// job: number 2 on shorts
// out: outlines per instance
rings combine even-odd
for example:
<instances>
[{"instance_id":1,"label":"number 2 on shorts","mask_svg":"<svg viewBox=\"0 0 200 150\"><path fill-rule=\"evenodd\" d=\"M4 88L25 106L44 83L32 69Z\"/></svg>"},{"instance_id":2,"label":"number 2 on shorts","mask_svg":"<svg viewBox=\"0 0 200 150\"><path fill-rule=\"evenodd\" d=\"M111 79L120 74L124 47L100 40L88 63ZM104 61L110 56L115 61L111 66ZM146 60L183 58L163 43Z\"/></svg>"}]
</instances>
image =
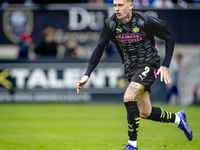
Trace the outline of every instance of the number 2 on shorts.
<instances>
[{"instance_id":1,"label":"number 2 on shorts","mask_svg":"<svg viewBox=\"0 0 200 150\"><path fill-rule=\"evenodd\" d=\"M150 71L150 69L147 65L145 68L145 70L146 71L142 72L142 75L146 77L148 72Z\"/></svg>"}]
</instances>

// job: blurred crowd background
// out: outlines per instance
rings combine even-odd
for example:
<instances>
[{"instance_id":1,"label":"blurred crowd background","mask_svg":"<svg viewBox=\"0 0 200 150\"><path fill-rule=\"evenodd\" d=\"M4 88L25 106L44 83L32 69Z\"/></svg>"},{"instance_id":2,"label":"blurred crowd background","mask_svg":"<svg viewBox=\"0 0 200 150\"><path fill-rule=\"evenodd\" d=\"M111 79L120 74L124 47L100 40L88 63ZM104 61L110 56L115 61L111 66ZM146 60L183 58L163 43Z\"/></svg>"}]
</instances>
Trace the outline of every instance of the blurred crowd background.
<instances>
[{"instance_id":1,"label":"blurred crowd background","mask_svg":"<svg viewBox=\"0 0 200 150\"><path fill-rule=\"evenodd\" d=\"M50 1L32 0L1 0L0 3L1 20L0 59L1 66L0 71L0 89L1 95L5 95L12 94L17 91L26 93L28 88L28 78L33 77L22 75L25 81L22 81L22 77L15 75L11 75L19 78L14 80L9 84L7 80L8 76L4 72L7 68L6 63L11 68L17 64L22 63L23 65L15 68L24 68L23 64L41 63L70 63L68 68L73 68L72 62L79 65L82 63L87 63L94 48L98 41L99 34L103 25L103 21L114 13L112 5L113 0L69 0L65 3L60 0ZM156 83L157 89L155 87L155 92L160 92L157 85L161 85L165 91L164 92L165 97L163 102L174 104L200 104L200 79L198 75L200 74L200 39L198 35L200 34L199 24L200 8L200 0L133 0L135 10L144 12L147 14L167 21L169 26L176 38L176 42L174 54L170 68L170 75L172 79L172 84L166 86L161 83ZM111 43L106 48L101 60L107 63L120 62L120 58L114 45ZM162 59L164 58L165 50L164 42L156 37L156 46ZM115 82L109 87L109 75L105 79L105 87L101 86L101 80L96 88L110 88L111 93L114 88ZM117 90L125 88L124 80L120 78L116 81ZM66 71L64 66L58 74L59 75L52 74L55 78L60 79L65 77L59 73ZM76 83L79 79L73 81L75 86L67 87L70 93L75 89ZM41 86L48 89L48 86L44 85L46 81L42 86L43 80L34 87L38 87L40 91ZM51 67L55 69L60 67L60 64ZM5 101L5 97L1 96L0 101ZM56 82L53 88L57 89ZM91 84L91 89L96 87ZM24 67L31 69L28 65ZM48 71L43 67L45 73ZM78 96L77 101L81 98ZM96 95L98 98L102 96ZM111 68L114 66L111 63ZM120 91L122 95L124 93Z\"/></svg>"},{"instance_id":2,"label":"blurred crowd background","mask_svg":"<svg viewBox=\"0 0 200 150\"><path fill-rule=\"evenodd\" d=\"M145 7L150 6L152 6L156 8L164 7L165 8L173 8L174 6L174 4L178 4L180 6L184 8L187 8L188 4L195 3L200 3L200 0L133 0L134 5L136 6L140 6L140 5ZM61 0L52 0L48 1L34 0L1 0L1 4L23 4L27 6L30 6L34 4L42 4L59 3L63 3L63 1ZM76 3L74 4L80 3L95 4L99 5L104 4L112 4L113 2L113 0L68 0L68 1L64 3Z\"/></svg>"}]
</instances>

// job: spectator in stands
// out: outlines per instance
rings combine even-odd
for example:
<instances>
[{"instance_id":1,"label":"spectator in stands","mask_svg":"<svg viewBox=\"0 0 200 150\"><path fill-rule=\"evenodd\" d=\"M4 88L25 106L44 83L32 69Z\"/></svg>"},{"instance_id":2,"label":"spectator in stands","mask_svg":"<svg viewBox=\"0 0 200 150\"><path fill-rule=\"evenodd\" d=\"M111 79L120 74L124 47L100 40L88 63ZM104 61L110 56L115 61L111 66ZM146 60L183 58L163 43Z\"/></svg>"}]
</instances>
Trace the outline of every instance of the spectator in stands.
<instances>
[{"instance_id":1,"label":"spectator in stands","mask_svg":"<svg viewBox=\"0 0 200 150\"><path fill-rule=\"evenodd\" d=\"M173 2L171 1L173 0L150 0L151 5L156 8L164 8L162 7L167 8L173 8L174 6Z\"/></svg>"},{"instance_id":2,"label":"spectator in stands","mask_svg":"<svg viewBox=\"0 0 200 150\"><path fill-rule=\"evenodd\" d=\"M52 56L56 56L57 52L57 46L55 42L54 43L55 29L52 27L46 27L43 31L42 33L43 37L43 41L36 47L35 52L38 55Z\"/></svg>"},{"instance_id":3,"label":"spectator in stands","mask_svg":"<svg viewBox=\"0 0 200 150\"><path fill-rule=\"evenodd\" d=\"M78 42L76 38L72 36L66 40L64 44L60 44L57 49L57 53L56 57L59 61L60 60L64 58L77 58L78 56L78 51L77 53L78 47ZM80 50L84 51L83 49Z\"/></svg>"},{"instance_id":4,"label":"spectator in stands","mask_svg":"<svg viewBox=\"0 0 200 150\"><path fill-rule=\"evenodd\" d=\"M175 100L177 103L179 93L178 88L178 74L182 67L181 63L182 61L182 56L181 54L177 54L175 57L175 60L174 58L172 59L171 64L169 68L169 70L170 76L172 81L171 84L166 84L167 94L167 103L169 102L172 97L172 95L175 95Z\"/></svg>"},{"instance_id":5,"label":"spectator in stands","mask_svg":"<svg viewBox=\"0 0 200 150\"><path fill-rule=\"evenodd\" d=\"M27 33L23 33L21 36L21 40L20 38L21 42L19 44L19 58L28 58L29 49L30 47L33 43L33 39L32 35L31 35Z\"/></svg>"},{"instance_id":6,"label":"spectator in stands","mask_svg":"<svg viewBox=\"0 0 200 150\"><path fill-rule=\"evenodd\" d=\"M133 0L134 7L135 5L136 7L141 5L139 4L142 4L142 6L149 6L150 4L149 0Z\"/></svg>"},{"instance_id":7,"label":"spectator in stands","mask_svg":"<svg viewBox=\"0 0 200 150\"><path fill-rule=\"evenodd\" d=\"M72 37L71 36L68 40L67 39L65 43L66 49L65 56L73 57L76 58L77 56L77 52L76 52L78 44L78 42L76 38Z\"/></svg>"},{"instance_id":8,"label":"spectator in stands","mask_svg":"<svg viewBox=\"0 0 200 150\"><path fill-rule=\"evenodd\" d=\"M184 8L187 8L188 7L188 3L197 3L197 0L172 0L173 3L176 3L180 6Z\"/></svg>"}]
</instances>

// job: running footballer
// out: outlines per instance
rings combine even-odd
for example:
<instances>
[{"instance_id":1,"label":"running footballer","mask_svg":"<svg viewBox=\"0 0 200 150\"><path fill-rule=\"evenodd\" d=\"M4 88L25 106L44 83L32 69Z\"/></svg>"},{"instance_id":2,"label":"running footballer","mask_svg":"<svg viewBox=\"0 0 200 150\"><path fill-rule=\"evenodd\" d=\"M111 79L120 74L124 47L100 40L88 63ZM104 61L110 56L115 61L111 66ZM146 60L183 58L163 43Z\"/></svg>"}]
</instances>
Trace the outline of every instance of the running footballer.
<instances>
[{"instance_id":1,"label":"running footballer","mask_svg":"<svg viewBox=\"0 0 200 150\"><path fill-rule=\"evenodd\" d=\"M82 78L77 85L77 93L79 93L81 89L88 80L92 72L98 64L105 48L111 40L115 45L120 55L125 68L125 74L128 81L129 85L124 94L124 103L127 111L128 133L129 139L128 144L124 150L137 150L137 137L139 126L140 118L169 123L169 122L177 124L179 128L183 130L189 142L193 138L192 131L186 120L186 114L182 111L175 113L165 111L161 108L151 106L149 95L151 92L151 86L160 74L160 80L165 82L165 84L170 84L171 80L169 73L169 68L174 49L175 39L172 33L168 30L167 23L159 19L154 18L140 12L133 11L133 4L132 0L114 0L113 4L115 12L110 18L106 19L100 35L99 41L91 56L85 75ZM164 61L160 67L160 57L156 48L155 47L155 43L154 36L155 36L165 41L165 56Z\"/></svg>"}]
</instances>

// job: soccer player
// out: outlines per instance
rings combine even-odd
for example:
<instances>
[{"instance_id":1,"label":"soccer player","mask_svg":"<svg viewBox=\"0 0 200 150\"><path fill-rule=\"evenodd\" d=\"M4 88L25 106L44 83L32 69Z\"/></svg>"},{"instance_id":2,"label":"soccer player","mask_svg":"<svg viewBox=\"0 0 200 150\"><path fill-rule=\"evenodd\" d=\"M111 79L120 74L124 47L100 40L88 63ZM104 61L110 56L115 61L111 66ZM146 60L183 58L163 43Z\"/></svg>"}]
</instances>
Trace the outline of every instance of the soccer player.
<instances>
[{"instance_id":1,"label":"soccer player","mask_svg":"<svg viewBox=\"0 0 200 150\"><path fill-rule=\"evenodd\" d=\"M87 82L92 72L99 62L105 48L111 40L115 45L120 55L125 68L125 73L126 77L129 82L129 85L124 95L124 103L127 111L128 131L129 140L128 144L124 150L137 150L137 135L139 126L140 118L169 123L169 122L177 124L179 128L183 130L188 140L193 140L192 131L186 120L186 115L182 110L177 113L173 113L165 111L161 108L157 107L152 107L150 102L149 93L152 91L149 89L160 73L160 80L166 84L170 84L171 80L169 74L169 67L173 53L175 40L173 34L168 30L166 22L149 16L139 12L135 12L132 10L133 6L132 0L114 0L113 4L115 12L110 18L106 19L100 37L99 41L91 56L85 75L82 78L77 85L77 93L79 93L81 89ZM162 65L160 68L160 57L155 47L154 35L161 39L165 40L165 57Z\"/></svg>"}]
</instances>

